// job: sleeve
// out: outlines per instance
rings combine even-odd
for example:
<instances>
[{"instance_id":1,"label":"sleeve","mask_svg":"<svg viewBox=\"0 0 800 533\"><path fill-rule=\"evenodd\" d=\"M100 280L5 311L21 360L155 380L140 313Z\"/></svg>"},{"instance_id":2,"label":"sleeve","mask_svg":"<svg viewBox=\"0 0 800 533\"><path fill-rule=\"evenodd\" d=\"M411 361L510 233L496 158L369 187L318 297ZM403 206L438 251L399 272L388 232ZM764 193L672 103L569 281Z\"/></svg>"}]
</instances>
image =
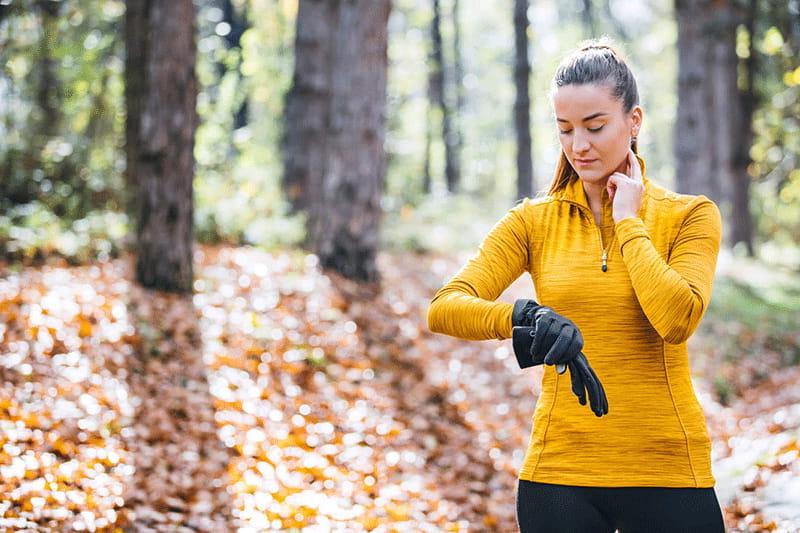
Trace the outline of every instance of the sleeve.
<instances>
[{"instance_id":1,"label":"sleeve","mask_svg":"<svg viewBox=\"0 0 800 533\"><path fill-rule=\"evenodd\" d=\"M668 343L679 344L687 340L699 324L709 304L721 239L721 216L717 205L703 195L699 195L697 201L690 204L672 247L668 262L665 262L653 245L644 222L639 217L631 217L619 220L615 226L622 255L638 300L646 316L659 335Z\"/></svg>"},{"instance_id":2,"label":"sleeve","mask_svg":"<svg viewBox=\"0 0 800 533\"><path fill-rule=\"evenodd\" d=\"M494 301L529 267L529 242L527 226L523 213L527 199L509 210L493 227L481 243L476 254L442 287L435 294L429 306L427 317L428 328L433 332L471 340L504 339L511 338L513 304Z\"/></svg>"}]
</instances>

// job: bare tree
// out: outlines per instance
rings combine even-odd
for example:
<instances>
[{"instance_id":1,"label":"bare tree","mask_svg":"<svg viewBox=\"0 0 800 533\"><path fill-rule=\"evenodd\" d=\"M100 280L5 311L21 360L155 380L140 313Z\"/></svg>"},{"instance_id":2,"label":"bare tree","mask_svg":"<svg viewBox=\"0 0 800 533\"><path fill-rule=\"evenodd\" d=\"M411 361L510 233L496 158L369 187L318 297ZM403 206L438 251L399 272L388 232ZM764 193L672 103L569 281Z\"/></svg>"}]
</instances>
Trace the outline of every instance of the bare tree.
<instances>
[{"instance_id":1,"label":"bare tree","mask_svg":"<svg viewBox=\"0 0 800 533\"><path fill-rule=\"evenodd\" d=\"M745 11L733 0L714 2L708 0L677 0L679 64L678 97L678 115L675 130L676 188L681 192L706 195L719 204L729 205L731 228L729 239L731 245L744 241L748 254L753 255L753 221L749 206L751 177L748 170L751 161L749 153L753 141L752 118L757 102L753 79L758 67L757 54L753 41L757 3L753 0ZM736 32L739 24L744 24L752 36L749 57L742 63L736 52ZM740 73L744 74L744 87L739 87Z\"/></svg>"},{"instance_id":2,"label":"bare tree","mask_svg":"<svg viewBox=\"0 0 800 533\"><path fill-rule=\"evenodd\" d=\"M331 99L331 64L332 52L330 48L334 40L340 1L319 1L309 0L300 2L296 22L295 49L295 61L292 85L286 96L284 110L284 126L280 141L283 158L282 186L293 213L307 210L312 202L312 196L320 191L325 170L326 146Z\"/></svg>"},{"instance_id":3,"label":"bare tree","mask_svg":"<svg viewBox=\"0 0 800 533\"><path fill-rule=\"evenodd\" d=\"M377 282L379 276L375 260L379 241L380 205L384 184L386 157L384 149L387 63L387 26L391 5L390 0L328 0L301 0L299 7L297 26L295 71L292 88L287 96L286 132L284 144L287 182L299 186L303 203L307 206L309 243L324 268L330 268L351 279Z\"/></svg>"},{"instance_id":4,"label":"bare tree","mask_svg":"<svg viewBox=\"0 0 800 533\"><path fill-rule=\"evenodd\" d=\"M192 251L193 233L193 213L194 135L198 122L196 113L197 81L194 68L196 52L194 28L195 11L191 0L175 0L168 2L152 0L137 0L127 2L126 20L126 103L128 111L126 129L127 181L134 192L133 208L136 224L136 280L144 286L178 292L191 292L193 284Z\"/></svg>"},{"instance_id":5,"label":"bare tree","mask_svg":"<svg viewBox=\"0 0 800 533\"><path fill-rule=\"evenodd\" d=\"M447 87L445 73L445 65L441 25L441 10L439 0L433 0L433 15L430 26L432 47L431 70L431 92L433 103L441 111L442 127L442 137L445 149L445 179L448 192L455 192L459 186L459 178L457 171L455 152L456 141L452 125L452 115L450 103L447 97Z\"/></svg>"},{"instance_id":6,"label":"bare tree","mask_svg":"<svg viewBox=\"0 0 800 533\"><path fill-rule=\"evenodd\" d=\"M517 142L517 199L532 196L533 186L533 179L531 147L529 81L531 70L528 55L528 41L527 32L529 24L527 13L529 4L528 0L514 0L515 55L514 76L516 95L513 111Z\"/></svg>"}]
</instances>

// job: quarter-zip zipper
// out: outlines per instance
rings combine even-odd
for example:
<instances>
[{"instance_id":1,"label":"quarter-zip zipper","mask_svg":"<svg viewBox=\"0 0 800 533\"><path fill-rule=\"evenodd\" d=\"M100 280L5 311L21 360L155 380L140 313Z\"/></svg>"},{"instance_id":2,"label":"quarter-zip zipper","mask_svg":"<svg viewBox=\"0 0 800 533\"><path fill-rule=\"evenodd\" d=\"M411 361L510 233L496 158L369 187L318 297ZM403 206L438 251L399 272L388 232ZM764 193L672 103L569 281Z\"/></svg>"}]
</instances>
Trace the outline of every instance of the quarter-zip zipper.
<instances>
[{"instance_id":1,"label":"quarter-zip zipper","mask_svg":"<svg viewBox=\"0 0 800 533\"><path fill-rule=\"evenodd\" d=\"M608 270L607 264L608 250L615 241L616 239L616 234L615 232L608 249L604 249L602 241L602 235L599 227L594 219L593 213L589 209L589 216L597 232L601 253L601 269L604 273ZM586 212L587 208L580 203L570 200L565 200L568 202L575 205L583 211ZM601 206L601 217L602 219L603 206Z\"/></svg>"},{"instance_id":2,"label":"quarter-zip zipper","mask_svg":"<svg viewBox=\"0 0 800 533\"><path fill-rule=\"evenodd\" d=\"M614 235L608 248L605 249L603 248L602 237L600 229L595 222L595 226L599 236L600 247L602 251L602 255L601 260L602 261L601 268L602 271L605 272L607 271L607 261L608 251L613 244L616 239L616 232Z\"/></svg>"}]
</instances>

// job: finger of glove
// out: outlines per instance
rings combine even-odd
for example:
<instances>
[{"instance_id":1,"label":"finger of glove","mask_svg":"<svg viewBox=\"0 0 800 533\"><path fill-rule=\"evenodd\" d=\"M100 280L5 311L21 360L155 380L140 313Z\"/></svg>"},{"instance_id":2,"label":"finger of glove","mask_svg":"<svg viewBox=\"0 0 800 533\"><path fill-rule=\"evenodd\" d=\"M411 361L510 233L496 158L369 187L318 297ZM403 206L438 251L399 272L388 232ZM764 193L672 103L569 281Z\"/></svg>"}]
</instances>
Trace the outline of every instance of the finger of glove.
<instances>
[{"instance_id":1,"label":"finger of glove","mask_svg":"<svg viewBox=\"0 0 800 533\"><path fill-rule=\"evenodd\" d=\"M600 394L601 404L603 414L608 414L608 406L607 397L603 386L596 373L586 360L586 369L588 372L591 380L596 383Z\"/></svg>"},{"instance_id":2,"label":"finger of glove","mask_svg":"<svg viewBox=\"0 0 800 533\"><path fill-rule=\"evenodd\" d=\"M535 324L535 329L534 340L531 345L530 352L532 356L538 355L551 346L555 339L550 331L554 326L555 319L552 317L543 316L538 318Z\"/></svg>"},{"instance_id":3,"label":"finger of glove","mask_svg":"<svg viewBox=\"0 0 800 533\"><path fill-rule=\"evenodd\" d=\"M602 416L602 400L598 381L593 377L589 369L587 360L581 355L574 359L578 368L580 369L589 394L590 407L597 417Z\"/></svg>"},{"instance_id":4,"label":"finger of glove","mask_svg":"<svg viewBox=\"0 0 800 533\"><path fill-rule=\"evenodd\" d=\"M570 372L571 384L572 391L578 398L579 403L582 405L586 405L586 394L584 381L583 381L581 372L575 365L574 361L570 361L568 364L568 368Z\"/></svg>"},{"instance_id":5,"label":"finger of glove","mask_svg":"<svg viewBox=\"0 0 800 533\"><path fill-rule=\"evenodd\" d=\"M608 405L607 396L601 381L600 381L592 367L587 363L587 368L593 379L598 385L601 397L602 403L602 408L603 414L607 414L609 409L608 410Z\"/></svg>"},{"instance_id":6,"label":"finger of glove","mask_svg":"<svg viewBox=\"0 0 800 533\"><path fill-rule=\"evenodd\" d=\"M535 313L539 306L534 300L530 300L526 305L523 310L523 314L525 325L533 325L535 321Z\"/></svg>"},{"instance_id":7,"label":"finger of glove","mask_svg":"<svg viewBox=\"0 0 800 533\"><path fill-rule=\"evenodd\" d=\"M573 324L571 326L575 330L575 334L572 345L570 347L570 352L573 357L578 355L582 351L584 344L584 340L582 335L579 329Z\"/></svg>"},{"instance_id":8,"label":"finger of glove","mask_svg":"<svg viewBox=\"0 0 800 533\"><path fill-rule=\"evenodd\" d=\"M583 347L583 338L581 333L579 329L573 323L568 326L573 332L571 341L566 351L570 360L580 354Z\"/></svg>"},{"instance_id":9,"label":"finger of glove","mask_svg":"<svg viewBox=\"0 0 800 533\"><path fill-rule=\"evenodd\" d=\"M565 324L560 330L558 335L546 355L544 359L545 364L551 364L566 363L576 355L568 351L573 342L575 334L575 329Z\"/></svg>"}]
</instances>

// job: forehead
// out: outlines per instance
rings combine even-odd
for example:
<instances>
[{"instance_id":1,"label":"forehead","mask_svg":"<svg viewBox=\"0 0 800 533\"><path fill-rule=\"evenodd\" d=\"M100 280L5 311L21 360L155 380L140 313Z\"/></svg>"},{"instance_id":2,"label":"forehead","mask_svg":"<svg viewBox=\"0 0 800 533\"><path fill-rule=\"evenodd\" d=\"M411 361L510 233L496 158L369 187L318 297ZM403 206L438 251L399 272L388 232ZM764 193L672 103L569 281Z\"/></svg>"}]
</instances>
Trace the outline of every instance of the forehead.
<instances>
[{"instance_id":1,"label":"forehead","mask_svg":"<svg viewBox=\"0 0 800 533\"><path fill-rule=\"evenodd\" d=\"M580 121L584 117L599 112L611 113L622 110L622 102L613 96L611 88L606 85L590 83L592 84L572 84L559 87L553 92L552 103L556 116L563 119Z\"/></svg>"}]
</instances>

